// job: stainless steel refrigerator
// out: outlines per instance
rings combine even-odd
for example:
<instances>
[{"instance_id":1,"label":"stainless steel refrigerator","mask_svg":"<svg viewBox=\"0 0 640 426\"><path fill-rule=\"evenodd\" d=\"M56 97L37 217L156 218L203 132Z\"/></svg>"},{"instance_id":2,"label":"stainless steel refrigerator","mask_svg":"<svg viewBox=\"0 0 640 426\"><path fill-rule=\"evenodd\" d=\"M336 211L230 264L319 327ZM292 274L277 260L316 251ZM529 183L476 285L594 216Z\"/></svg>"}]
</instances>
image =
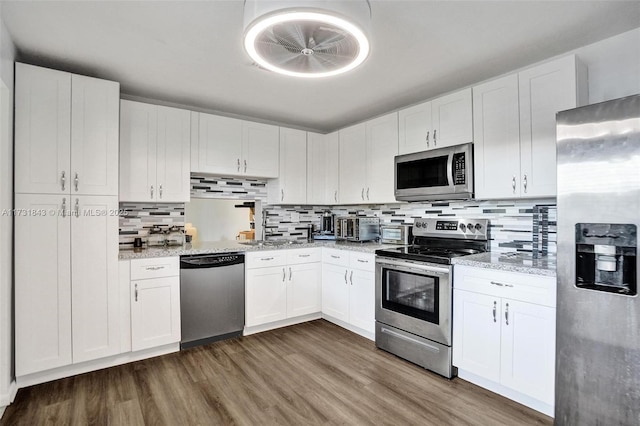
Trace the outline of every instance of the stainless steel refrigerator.
<instances>
[{"instance_id":1,"label":"stainless steel refrigerator","mask_svg":"<svg viewBox=\"0 0 640 426\"><path fill-rule=\"evenodd\" d=\"M555 424L563 425L640 425L640 297L638 293L638 229L640 225L640 94L562 112L557 115L557 170L558 174L557 211L557 278L558 282L555 411Z\"/></svg>"}]
</instances>

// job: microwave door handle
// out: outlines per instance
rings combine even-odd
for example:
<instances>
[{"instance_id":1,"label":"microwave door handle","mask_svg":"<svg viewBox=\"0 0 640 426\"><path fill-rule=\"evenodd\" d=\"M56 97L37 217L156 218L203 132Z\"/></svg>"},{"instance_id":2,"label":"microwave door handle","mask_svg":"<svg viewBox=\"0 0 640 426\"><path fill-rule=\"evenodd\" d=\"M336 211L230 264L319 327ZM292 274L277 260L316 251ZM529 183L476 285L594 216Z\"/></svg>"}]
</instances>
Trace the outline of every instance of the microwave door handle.
<instances>
[{"instance_id":1,"label":"microwave door handle","mask_svg":"<svg viewBox=\"0 0 640 426\"><path fill-rule=\"evenodd\" d=\"M449 189L450 189L452 193L455 187L453 173L453 153L450 153L447 158L447 173L449 185L448 184Z\"/></svg>"}]
</instances>

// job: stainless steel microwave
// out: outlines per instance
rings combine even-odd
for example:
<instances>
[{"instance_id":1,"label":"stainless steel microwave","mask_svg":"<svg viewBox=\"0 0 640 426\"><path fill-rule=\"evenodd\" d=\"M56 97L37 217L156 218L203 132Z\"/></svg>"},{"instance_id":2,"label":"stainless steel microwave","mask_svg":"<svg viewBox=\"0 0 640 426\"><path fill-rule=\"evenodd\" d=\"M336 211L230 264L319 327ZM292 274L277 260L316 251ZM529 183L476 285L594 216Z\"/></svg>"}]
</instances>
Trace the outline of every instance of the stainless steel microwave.
<instances>
[{"instance_id":1,"label":"stainless steel microwave","mask_svg":"<svg viewBox=\"0 0 640 426\"><path fill-rule=\"evenodd\" d=\"M473 143L464 144L397 156L395 158L395 198L399 201L421 201L455 199L473 199Z\"/></svg>"}]
</instances>

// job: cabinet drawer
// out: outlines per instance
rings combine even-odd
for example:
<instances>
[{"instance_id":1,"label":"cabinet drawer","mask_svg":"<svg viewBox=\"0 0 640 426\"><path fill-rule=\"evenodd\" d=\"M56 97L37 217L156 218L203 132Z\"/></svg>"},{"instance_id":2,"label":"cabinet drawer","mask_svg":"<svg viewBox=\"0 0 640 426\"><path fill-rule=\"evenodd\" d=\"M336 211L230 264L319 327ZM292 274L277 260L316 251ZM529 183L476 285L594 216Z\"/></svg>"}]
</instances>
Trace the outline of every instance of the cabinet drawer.
<instances>
[{"instance_id":1,"label":"cabinet drawer","mask_svg":"<svg viewBox=\"0 0 640 426\"><path fill-rule=\"evenodd\" d=\"M368 271L374 271L375 267L375 254L366 253L350 252L350 261L349 266L353 269L358 269Z\"/></svg>"},{"instance_id":2,"label":"cabinet drawer","mask_svg":"<svg viewBox=\"0 0 640 426\"><path fill-rule=\"evenodd\" d=\"M510 272L456 265L454 269L454 288L464 290L517 300L552 307L556 307L556 277L541 276L530 274Z\"/></svg>"},{"instance_id":3,"label":"cabinet drawer","mask_svg":"<svg viewBox=\"0 0 640 426\"><path fill-rule=\"evenodd\" d=\"M245 260L247 269L268 267L277 266L281 266L286 265L287 261L287 253L284 249L279 251L266 251L252 252L246 253Z\"/></svg>"},{"instance_id":4,"label":"cabinet drawer","mask_svg":"<svg viewBox=\"0 0 640 426\"><path fill-rule=\"evenodd\" d=\"M317 248L311 248L307 249L303 249L287 250L287 260L288 264L300 264L305 263L320 262L322 259L321 253L321 249Z\"/></svg>"},{"instance_id":5,"label":"cabinet drawer","mask_svg":"<svg viewBox=\"0 0 640 426\"><path fill-rule=\"evenodd\" d=\"M343 250L323 248L322 253L322 262L327 264L331 264L339 266L348 267L349 265L349 252Z\"/></svg>"},{"instance_id":6,"label":"cabinet drawer","mask_svg":"<svg viewBox=\"0 0 640 426\"><path fill-rule=\"evenodd\" d=\"M179 257L164 257L162 258L136 259L131 260L131 280L147 279L154 278L175 276L179 276Z\"/></svg>"}]
</instances>

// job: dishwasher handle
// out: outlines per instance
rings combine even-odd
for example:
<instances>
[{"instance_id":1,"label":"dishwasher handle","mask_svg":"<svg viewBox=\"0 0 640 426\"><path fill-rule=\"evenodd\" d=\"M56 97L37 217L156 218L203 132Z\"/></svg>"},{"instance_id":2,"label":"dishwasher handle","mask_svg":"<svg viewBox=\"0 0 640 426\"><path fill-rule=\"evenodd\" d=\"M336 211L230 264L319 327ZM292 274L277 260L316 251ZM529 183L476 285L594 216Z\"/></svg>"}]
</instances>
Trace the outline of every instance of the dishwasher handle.
<instances>
[{"instance_id":1,"label":"dishwasher handle","mask_svg":"<svg viewBox=\"0 0 640 426\"><path fill-rule=\"evenodd\" d=\"M245 260L244 254L236 253L225 253L221 254L214 254L196 255L180 256L180 269L205 269L223 267L240 264L244 264Z\"/></svg>"}]
</instances>

